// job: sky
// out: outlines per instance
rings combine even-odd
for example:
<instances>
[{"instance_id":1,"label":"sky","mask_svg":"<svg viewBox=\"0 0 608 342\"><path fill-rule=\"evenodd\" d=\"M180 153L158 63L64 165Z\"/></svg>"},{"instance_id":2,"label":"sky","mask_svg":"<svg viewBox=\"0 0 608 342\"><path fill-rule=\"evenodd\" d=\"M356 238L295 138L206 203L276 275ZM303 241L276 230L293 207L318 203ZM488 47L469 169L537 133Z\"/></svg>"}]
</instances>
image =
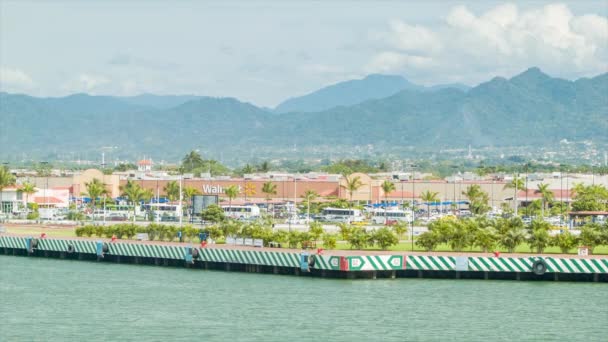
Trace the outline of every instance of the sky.
<instances>
[{"instance_id":1,"label":"sky","mask_svg":"<svg viewBox=\"0 0 608 342\"><path fill-rule=\"evenodd\" d=\"M344 1L178 1L16 1L0 0L0 91L38 96L62 96L74 93L127 96L144 93L167 94L189 94L220 97L234 97L260 106L273 107L289 97L299 96L331 84L376 73L400 75L413 82L424 85L455 83L475 85L497 76L510 77L534 66L553 76L571 79L594 76L608 71L608 0L551 2L541 1L519 1L515 3L491 1Z\"/></svg>"}]
</instances>

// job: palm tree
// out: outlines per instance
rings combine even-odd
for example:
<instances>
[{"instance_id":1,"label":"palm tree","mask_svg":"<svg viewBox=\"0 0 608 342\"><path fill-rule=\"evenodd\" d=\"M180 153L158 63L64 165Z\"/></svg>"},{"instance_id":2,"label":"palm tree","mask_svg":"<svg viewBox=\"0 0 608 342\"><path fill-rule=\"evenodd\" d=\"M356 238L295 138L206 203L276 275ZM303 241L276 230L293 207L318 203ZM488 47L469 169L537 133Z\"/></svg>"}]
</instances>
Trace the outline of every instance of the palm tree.
<instances>
[{"instance_id":1,"label":"palm tree","mask_svg":"<svg viewBox=\"0 0 608 342\"><path fill-rule=\"evenodd\" d=\"M191 150L182 160L182 168L187 169L191 171L196 167L197 167L201 166L204 162L200 154L197 150ZM189 168L186 167L189 165Z\"/></svg>"},{"instance_id":2,"label":"palm tree","mask_svg":"<svg viewBox=\"0 0 608 342\"><path fill-rule=\"evenodd\" d=\"M430 218L430 203L433 202L433 203L438 201L438 192L433 192L429 190L423 191L420 195L421 200L425 201L427 205L427 217Z\"/></svg>"},{"instance_id":3,"label":"palm tree","mask_svg":"<svg viewBox=\"0 0 608 342\"><path fill-rule=\"evenodd\" d=\"M541 183L537 185L537 190L534 192L542 194L541 195L542 203L542 212L541 216L544 216L545 206L547 205L553 200L554 196L553 192L549 189L549 184Z\"/></svg>"},{"instance_id":4,"label":"palm tree","mask_svg":"<svg viewBox=\"0 0 608 342\"><path fill-rule=\"evenodd\" d=\"M83 194L87 194L91 199L91 204L94 209L95 207L97 198L101 196L102 195L107 194L107 191L105 187L107 185L100 180L96 178L93 178L91 182L84 183L87 191Z\"/></svg>"},{"instance_id":5,"label":"palm tree","mask_svg":"<svg viewBox=\"0 0 608 342\"><path fill-rule=\"evenodd\" d=\"M176 181L169 181L171 182L167 183L163 189L169 200L170 201L174 201L178 199L180 190L179 183Z\"/></svg>"},{"instance_id":6,"label":"palm tree","mask_svg":"<svg viewBox=\"0 0 608 342\"><path fill-rule=\"evenodd\" d=\"M346 183L347 184L341 184L340 186L345 189L349 192L350 201L352 206L352 199L353 193L363 186L364 185L361 180L359 176L357 176L350 178L347 176L345 177Z\"/></svg>"},{"instance_id":7,"label":"palm tree","mask_svg":"<svg viewBox=\"0 0 608 342\"><path fill-rule=\"evenodd\" d=\"M259 167L259 171L263 172L267 172L270 171L270 163L267 161L265 161L261 163Z\"/></svg>"},{"instance_id":8,"label":"palm tree","mask_svg":"<svg viewBox=\"0 0 608 342\"><path fill-rule=\"evenodd\" d=\"M515 215L517 215L517 191L520 190L527 192L528 190L525 185L525 182L523 178L517 178L517 175L512 181L506 184L505 185L503 189L514 189L514 196L513 198L515 210Z\"/></svg>"},{"instance_id":9,"label":"palm tree","mask_svg":"<svg viewBox=\"0 0 608 342\"><path fill-rule=\"evenodd\" d=\"M186 200L187 205L188 209L191 205L192 203L192 197L201 193L197 188L191 187L185 187L183 190L183 195ZM189 210L188 213L190 212Z\"/></svg>"},{"instance_id":10,"label":"palm tree","mask_svg":"<svg viewBox=\"0 0 608 342\"><path fill-rule=\"evenodd\" d=\"M267 209L269 209L269 203L271 199L271 195L276 195L277 193L277 185L273 183L270 181L263 183L262 190L262 192L266 194L267 205ZM273 219L274 217L274 209L273 211Z\"/></svg>"},{"instance_id":11,"label":"palm tree","mask_svg":"<svg viewBox=\"0 0 608 342\"><path fill-rule=\"evenodd\" d=\"M14 175L12 175L6 166L2 166L1 168L0 166L0 214L4 214L4 208L2 200L2 195L3 189L9 186L14 185L16 180Z\"/></svg>"},{"instance_id":12,"label":"palm tree","mask_svg":"<svg viewBox=\"0 0 608 342\"><path fill-rule=\"evenodd\" d=\"M391 192L395 191L395 187L394 183L389 181L390 180L386 180L382 183L381 187L384 193L385 199L385 222L387 221L386 212L387 212L388 204L388 196Z\"/></svg>"},{"instance_id":13,"label":"palm tree","mask_svg":"<svg viewBox=\"0 0 608 342\"><path fill-rule=\"evenodd\" d=\"M309 224L310 222L310 202L318 197L319 195L316 191L309 189L304 193L303 198L307 200L307 217Z\"/></svg>"},{"instance_id":14,"label":"palm tree","mask_svg":"<svg viewBox=\"0 0 608 342\"><path fill-rule=\"evenodd\" d=\"M225 188L224 191L224 192L229 199L229 207L231 207L232 200L236 198L238 196L239 192L239 188L235 185L231 185L231 186Z\"/></svg>"},{"instance_id":15,"label":"palm tree","mask_svg":"<svg viewBox=\"0 0 608 342\"><path fill-rule=\"evenodd\" d=\"M472 213L477 215L482 214L488 210L489 210L488 203L489 199L488 194L481 189L480 185L475 184L470 186L464 191L462 193L469 201L469 207Z\"/></svg>"},{"instance_id":16,"label":"palm tree","mask_svg":"<svg viewBox=\"0 0 608 342\"><path fill-rule=\"evenodd\" d=\"M20 190L21 192L26 194L26 209L29 202L29 195L34 194L36 191L35 185L31 183L27 182L26 182L22 184L22 188Z\"/></svg>"},{"instance_id":17,"label":"palm tree","mask_svg":"<svg viewBox=\"0 0 608 342\"><path fill-rule=\"evenodd\" d=\"M129 180L126 185L119 187L122 192L122 196L126 197L132 202L133 206L133 223L136 219L136 206L139 205L141 200L145 199L147 195L150 195L151 191L148 193L138 184L133 181Z\"/></svg>"}]
</instances>

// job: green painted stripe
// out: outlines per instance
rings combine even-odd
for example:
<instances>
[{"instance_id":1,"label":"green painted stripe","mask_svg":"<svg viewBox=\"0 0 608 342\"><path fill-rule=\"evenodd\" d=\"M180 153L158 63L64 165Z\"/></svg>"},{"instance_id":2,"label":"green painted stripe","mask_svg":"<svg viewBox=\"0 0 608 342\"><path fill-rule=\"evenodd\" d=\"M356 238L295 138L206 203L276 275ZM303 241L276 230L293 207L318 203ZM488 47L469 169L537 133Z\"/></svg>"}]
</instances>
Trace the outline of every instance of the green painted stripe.
<instances>
[{"instance_id":1,"label":"green painted stripe","mask_svg":"<svg viewBox=\"0 0 608 342\"><path fill-rule=\"evenodd\" d=\"M545 260L547 260L549 264L553 265L553 268L560 273L564 273L564 271L560 265L560 261L552 258L548 258Z\"/></svg>"},{"instance_id":2,"label":"green painted stripe","mask_svg":"<svg viewBox=\"0 0 608 342\"><path fill-rule=\"evenodd\" d=\"M433 264L440 270L444 270L444 266L440 264L439 263L437 260L439 258L435 257L428 257L429 261Z\"/></svg>"},{"instance_id":3,"label":"green painted stripe","mask_svg":"<svg viewBox=\"0 0 608 342\"><path fill-rule=\"evenodd\" d=\"M411 269L417 270L421 270L422 268L418 262L417 257L415 256L411 256L407 258L407 263L406 268ZM411 265L410 266L410 261L413 264Z\"/></svg>"},{"instance_id":4,"label":"green painted stripe","mask_svg":"<svg viewBox=\"0 0 608 342\"><path fill-rule=\"evenodd\" d=\"M585 271L581 265L580 264L580 260L583 260L581 259L572 259L573 263L578 270L581 271L578 273L585 273Z\"/></svg>"},{"instance_id":5,"label":"green painted stripe","mask_svg":"<svg viewBox=\"0 0 608 342\"><path fill-rule=\"evenodd\" d=\"M607 272L606 268L602 265L600 261L595 259L590 259L591 261L601 273L607 273Z\"/></svg>"},{"instance_id":6,"label":"green painted stripe","mask_svg":"<svg viewBox=\"0 0 608 342\"><path fill-rule=\"evenodd\" d=\"M428 264L427 257L420 257L419 260L422 263L420 264L424 264L424 268L422 269L429 270L433 270L433 269L429 262Z\"/></svg>"},{"instance_id":7,"label":"green painted stripe","mask_svg":"<svg viewBox=\"0 0 608 342\"><path fill-rule=\"evenodd\" d=\"M381 257L379 256L375 256L375 258L380 266L383 270L389 270L389 266L388 268L385 262L384 263Z\"/></svg>"},{"instance_id":8,"label":"green painted stripe","mask_svg":"<svg viewBox=\"0 0 608 342\"><path fill-rule=\"evenodd\" d=\"M455 268L455 259L450 257L439 257L439 261L443 263L445 265L445 269L448 270L454 270Z\"/></svg>"},{"instance_id":9,"label":"green painted stripe","mask_svg":"<svg viewBox=\"0 0 608 342\"><path fill-rule=\"evenodd\" d=\"M365 258L371 265L374 270L378 270L379 268L376 264L373 259L374 259L373 256L366 256Z\"/></svg>"},{"instance_id":10,"label":"green painted stripe","mask_svg":"<svg viewBox=\"0 0 608 342\"><path fill-rule=\"evenodd\" d=\"M479 259L482 265L485 266L485 270L488 271L501 271L504 269L497 263L499 262L493 262L495 261L491 258L483 257Z\"/></svg>"},{"instance_id":11,"label":"green painted stripe","mask_svg":"<svg viewBox=\"0 0 608 342\"><path fill-rule=\"evenodd\" d=\"M587 259L579 259L581 263L585 266L586 270L585 273L594 273L594 267L585 260Z\"/></svg>"}]
</instances>

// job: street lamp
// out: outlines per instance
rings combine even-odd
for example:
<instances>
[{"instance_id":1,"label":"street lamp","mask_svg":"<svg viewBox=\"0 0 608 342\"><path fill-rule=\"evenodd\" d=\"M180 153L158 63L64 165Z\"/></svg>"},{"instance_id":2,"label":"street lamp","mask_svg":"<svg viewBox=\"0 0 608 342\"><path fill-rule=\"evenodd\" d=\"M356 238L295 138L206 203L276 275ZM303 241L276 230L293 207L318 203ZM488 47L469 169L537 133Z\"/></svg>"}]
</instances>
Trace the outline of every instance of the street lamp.
<instances>
[{"instance_id":1,"label":"street lamp","mask_svg":"<svg viewBox=\"0 0 608 342\"><path fill-rule=\"evenodd\" d=\"M3 193L3 189L1 189L0 192L0 215L3 219L4 215L5 209L2 197ZM4 168L7 168L8 162L4 162L2 163ZM27 202L26 205L27 207Z\"/></svg>"},{"instance_id":2,"label":"street lamp","mask_svg":"<svg viewBox=\"0 0 608 342\"><path fill-rule=\"evenodd\" d=\"M414 231L415 211L414 207L415 187L415 182L414 171L417 166L412 164L413 165L410 165L411 172L412 188L411 209L412 216L411 217L411 250L413 253L414 245Z\"/></svg>"},{"instance_id":3,"label":"street lamp","mask_svg":"<svg viewBox=\"0 0 608 342\"><path fill-rule=\"evenodd\" d=\"M48 208L48 197L47 193L48 189L48 173L46 170L44 171L46 182L44 194L44 203L47 207L47 210ZM44 161L40 163L44 165L48 165L48 161ZM48 210L47 211L47 216L48 214ZM46 166L45 167L46 169Z\"/></svg>"}]
</instances>

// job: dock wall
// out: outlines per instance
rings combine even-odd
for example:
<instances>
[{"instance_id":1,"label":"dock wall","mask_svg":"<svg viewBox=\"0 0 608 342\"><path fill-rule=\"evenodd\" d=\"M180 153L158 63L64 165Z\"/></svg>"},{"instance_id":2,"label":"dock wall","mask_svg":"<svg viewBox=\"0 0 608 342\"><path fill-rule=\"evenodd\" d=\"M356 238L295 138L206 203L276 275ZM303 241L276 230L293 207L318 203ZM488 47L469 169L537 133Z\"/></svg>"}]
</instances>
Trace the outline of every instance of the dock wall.
<instances>
[{"instance_id":1,"label":"dock wall","mask_svg":"<svg viewBox=\"0 0 608 342\"><path fill-rule=\"evenodd\" d=\"M44 257L71 257L80 259L142 264L169 265L231 270L266 273L281 273L343 278L386 278L409 277L456 278L538 280L560 280L608 282L608 258L559 258L547 256L512 257L460 256L400 255L317 255L313 253L308 259L308 266L302 264L302 257L300 253L263 249L257 250L214 247L204 248L197 246L176 245L120 241L110 242L76 239L34 239L26 237L8 236L0 236L0 253ZM541 274L534 272L535 265L540 259L545 267Z\"/></svg>"}]
</instances>

